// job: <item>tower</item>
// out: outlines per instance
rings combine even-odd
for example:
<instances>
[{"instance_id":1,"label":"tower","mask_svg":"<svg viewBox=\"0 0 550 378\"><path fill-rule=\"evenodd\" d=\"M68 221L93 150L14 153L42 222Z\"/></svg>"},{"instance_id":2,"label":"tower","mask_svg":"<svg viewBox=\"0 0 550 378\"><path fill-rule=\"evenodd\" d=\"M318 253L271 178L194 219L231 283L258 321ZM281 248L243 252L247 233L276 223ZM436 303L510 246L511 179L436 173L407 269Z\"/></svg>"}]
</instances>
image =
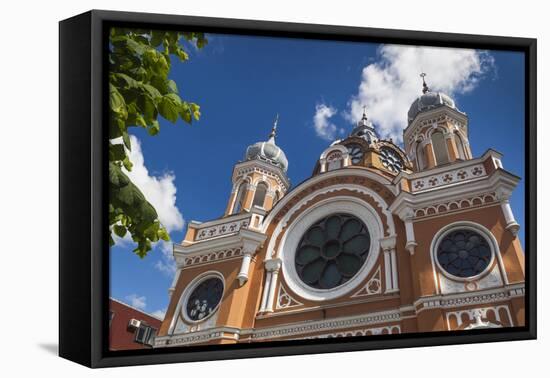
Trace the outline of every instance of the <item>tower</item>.
<instances>
[{"instance_id":1,"label":"tower","mask_svg":"<svg viewBox=\"0 0 550 378\"><path fill-rule=\"evenodd\" d=\"M405 151L414 163L415 170L420 171L452 163L456 161L462 161L472 159L468 136L468 117L456 107L454 100L444 93L431 91L425 81L426 73L421 74L423 82L422 94L412 104L408 112L408 125L404 132Z\"/></svg>"},{"instance_id":2,"label":"tower","mask_svg":"<svg viewBox=\"0 0 550 378\"><path fill-rule=\"evenodd\" d=\"M278 121L278 114L267 141L258 142L248 147L246 151L245 159L235 165L232 177L233 186L226 210L225 216L247 212L256 207L268 212L281 197L287 192L290 184L286 172L288 168L288 162L285 154L281 148L277 146L275 141Z\"/></svg>"}]
</instances>

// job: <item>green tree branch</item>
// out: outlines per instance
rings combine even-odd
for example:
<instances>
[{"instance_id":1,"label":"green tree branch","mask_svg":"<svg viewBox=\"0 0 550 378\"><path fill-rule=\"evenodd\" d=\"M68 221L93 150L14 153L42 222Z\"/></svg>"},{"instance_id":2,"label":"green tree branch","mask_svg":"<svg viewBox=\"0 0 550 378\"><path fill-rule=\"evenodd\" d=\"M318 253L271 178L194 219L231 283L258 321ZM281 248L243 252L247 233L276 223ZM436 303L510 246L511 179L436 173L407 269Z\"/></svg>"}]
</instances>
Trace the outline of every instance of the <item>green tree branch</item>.
<instances>
[{"instance_id":1,"label":"green tree branch","mask_svg":"<svg viewBox=\"0 0 550 378\"><path fill-rule=\"evenodd\" d=\"M203 33L181 32L112 28L110 32L109 71L109 104L110 108L109 127L109 183L110 195L109 212L110 246L114 245L113 233L123 238L128 232L137 245L134 251L139 257L144 257L151 249L152 243L161 240L169 241L169 234L159 221L157 212L124 171L131 171L132 165L129 154L132 148L128 131L130 127L143 127L152 137L160 132L159 115L173 123L180 119L189 124L200 118L200 108L198 104L186 101L180 97L176 83L168 78L171 66L171 58L175 57L184 63L189 57L184 45L194 45L201 50L208 42Z\"/></svg>"}]
</instances>

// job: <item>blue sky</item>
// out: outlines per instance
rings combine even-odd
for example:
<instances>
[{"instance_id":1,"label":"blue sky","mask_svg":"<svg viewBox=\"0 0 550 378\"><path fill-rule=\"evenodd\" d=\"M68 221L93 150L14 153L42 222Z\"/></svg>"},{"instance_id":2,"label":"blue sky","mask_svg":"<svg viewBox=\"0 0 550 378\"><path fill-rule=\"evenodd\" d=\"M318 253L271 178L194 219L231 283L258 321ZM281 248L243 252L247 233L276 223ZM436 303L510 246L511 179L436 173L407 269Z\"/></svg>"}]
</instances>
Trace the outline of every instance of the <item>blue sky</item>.
<instances>
[{"instance_id":1,"label":"blue sky","mask_svg":"<svg viewBox=\"0 0 550 378\"><path fill-rule=\"evenodd\" d=\"M173 59L171 77L177 83L182 98L201 104L202 118L191 126L179 121L175 126L161 119L161 133L152 138L140 129L133 130L144 159L144 185L151 185L150 190L173 200L164 202L162 213L169 219L172 241L180 242L184 235L181 219L205 221L217 218L223 214L231 188L232 165L242 159L247 146L259 140L266 140L276 113L280 115L277 144L283 148L289 161L288 175L294 186L309 177L320 154L330 143L329 139L338 138L351 131L352 124L360 115L360 105L367 104L367 111L383 136L398 138L400 131L406 124L406 110L413 98L421 93L421 81L418 75L422 70L427 72L427 81L432 89L445 91L455 99L457 106L469 116L469 139L473 154L476 158L489 148L502 152L504 168L524 178L524 59L521 53L495 51L483 52L433 49L426 51L384 47L376 44L256 37L210 35L208 45L202 50L190 49L191 60L182 64ZM111 249L111 295L150 312L162 312L168 304L167 292L172 280L171 262L160 244L142 260L132 253L132 244L122 242ZM524 227L524 184L523 180L512 196L511 203L517 220ZM322 108L331 110L315 121L313 116ZM523 227L519 235L523 243Z\"/></svg>"}]
</instances>

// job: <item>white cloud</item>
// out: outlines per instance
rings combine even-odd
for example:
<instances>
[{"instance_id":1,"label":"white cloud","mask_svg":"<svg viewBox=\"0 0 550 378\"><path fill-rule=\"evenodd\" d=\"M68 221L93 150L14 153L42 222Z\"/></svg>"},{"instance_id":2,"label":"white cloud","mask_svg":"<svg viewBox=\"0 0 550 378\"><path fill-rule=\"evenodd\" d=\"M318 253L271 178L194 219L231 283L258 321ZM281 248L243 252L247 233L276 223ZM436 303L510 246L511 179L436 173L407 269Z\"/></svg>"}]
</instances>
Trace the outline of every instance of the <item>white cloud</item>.
<instances>
[{"instance_id":1,"label":"white cloud","mask_svg":"<svg viewBox=\"0 0 550 378\"><path fill-rule=\"evenodd\" d=\"M163 310L158 310L154 311L151 315L156 318L160 320L164 320L164 319L166 313L166 309L161 309Z\"/></svg>"},{"instance_id":2,"label":"white cloud","mask_svg":"<svg viewBox=\"0 0 550 378\"><path fill-rule=\"evenodd\" d=\"M374 63L370 64L363 69L361 81L357 94L351 98L349 105L349 113L347 118L355 123L362 117L363 105L366 105L369 118L377 126L377 130L382 138L392 138L398 142L402 142L402 131L407 125L407 112L413 100L421 94L422 82L419 75L422 71L427 73L426 80L431 90L444 92L451 96L472 91L478 84L481 78L494 68L494 58L487 52L478 50L392 45L383 45L378 51L379 59Z\"/></svg>"},{"instance_id":3,"label":"white cloud","mask_svg":"<svg viewBox=\"0 0 550 378\"><path fill-rule=\"evenodd\" d=\"M174 184L175 176L171 173L166 173L158 177L150 175L148 170L144 163L144 158L139 139L131 134L130 138L132 149L130 152L130 159L133 164L132 170L127 173L132 181L143 193L146 198L154 207L158 213L159 219L168 232L182 229L184 225L184 221L182 215L176 205L176 188Z\"/></svg>"},{"instance_id":4,"label":"white cloud","mask_svg":"<svg viewBox=\"0 0 550 378\"><path fill-rule=\"evenodd\" d=\"M338 130L337 126L330 122L330 118L334 116L338 112L335 108L328 106L324 104L317 104L315 114L313 118L314 123L314 127L317 135L323 139L330 141L334 140L335 137Z\"/></svg>"},{"instance_id":5,"label":"white cloud","mask_svg":"<svg viewBox=\"0 0 550 378\"><path fill-rule=\"evenodd\" d=\"M131 306L141 310L144 310L146 307L146 297L144 296L139 296L136 294L132 294L125 297L125 298L129 303Z\"/></svg>"},{"instance_id":6,"label":"white cloud","mask_svg":"<svg viewBox=\"0 0 550 378\"><path fill-rule=\"evenodd\" d=\"M158 261L154 264L156 269L172 278L176 271L176 265L175 260L173 256L173 251L172 244L173 243L169 242L162 241L157 244L159 247L162 254Z\"/></svg>"}]
</instances>

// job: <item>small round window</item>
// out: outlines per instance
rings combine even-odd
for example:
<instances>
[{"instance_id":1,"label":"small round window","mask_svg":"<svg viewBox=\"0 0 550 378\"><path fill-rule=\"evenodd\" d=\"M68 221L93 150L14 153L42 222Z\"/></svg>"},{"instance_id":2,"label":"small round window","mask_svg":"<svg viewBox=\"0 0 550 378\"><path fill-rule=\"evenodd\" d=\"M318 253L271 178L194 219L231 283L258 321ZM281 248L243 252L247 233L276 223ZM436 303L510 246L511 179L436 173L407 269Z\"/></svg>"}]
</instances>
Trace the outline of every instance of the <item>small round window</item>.
<instances>
[{"instance_id":1,"label":"small round window","mask_svg":"<svg viewBox=\"0 0 550 378\"><path fill-rule=\"evenodd\" d=\"M224 287L223 281L218 277L209 277L201 282L193 289L188 298L186 305L186 314L189 319L193 321L200 321L206 318L215 312L221 300Z\"/></svg>"},{"instance_id":2,"label":"small round window","mask_svg":"<svg viewBox=\"0 0 550 378\"><path fill-rule=\"evenodd\" d=\"M340 286L352 278L362 267L368 255L370 247L370 235L364 223L354 216L346 214L336 214L322 219L313 224L302 237L297 248L295 258L295 265L299 278L308 286L319 289L330 289Z\"/></svg>"},{"instance_id":3,"label":"small round window","mask_svg":"<svg viewBox=\"0 0 550 378\"><path fill-rule=\"evenodd\" d=\"M446 272L456 277L465 278L470 278L478 275L485 271L489 265L492 257L491 249L486 238L478 232L470 229L457 229L446 234L437 246L436 257L439 264Z\"/></svg>"}]
</instances>

